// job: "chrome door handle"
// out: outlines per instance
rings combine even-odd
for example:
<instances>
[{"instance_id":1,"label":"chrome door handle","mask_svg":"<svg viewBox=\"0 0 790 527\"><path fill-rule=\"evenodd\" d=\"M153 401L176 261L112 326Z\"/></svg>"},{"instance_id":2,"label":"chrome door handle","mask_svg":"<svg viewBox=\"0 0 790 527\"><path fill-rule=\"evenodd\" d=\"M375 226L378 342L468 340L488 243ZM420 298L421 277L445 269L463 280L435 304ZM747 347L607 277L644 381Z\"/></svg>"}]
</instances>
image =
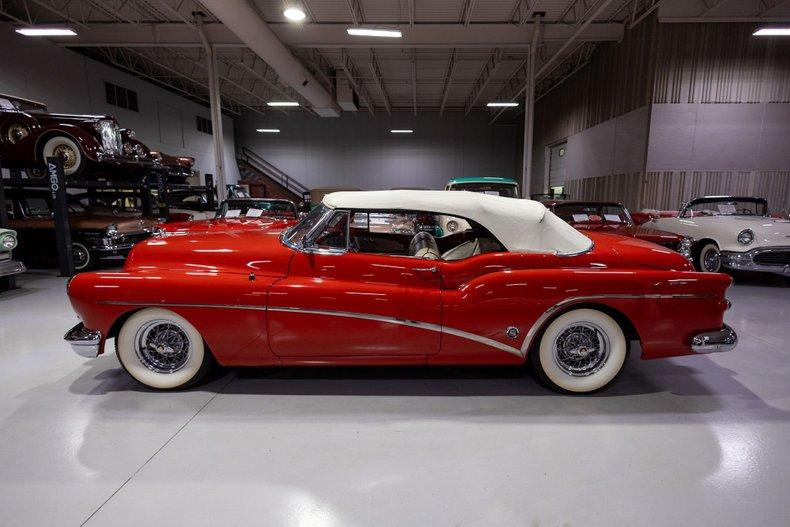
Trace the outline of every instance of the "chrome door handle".
<instances>
[{"instance_id":1,"label":"chrome door handle","mask_svg":"<svg viewBox=\"0 0 790 527\"><path fill-rule=\"evenodd\" d=\"M431 267L423 268L413 268L414 273L415 272L432 273L436 273L438 269L436 265Z\"/></svg>"}]
</instances>

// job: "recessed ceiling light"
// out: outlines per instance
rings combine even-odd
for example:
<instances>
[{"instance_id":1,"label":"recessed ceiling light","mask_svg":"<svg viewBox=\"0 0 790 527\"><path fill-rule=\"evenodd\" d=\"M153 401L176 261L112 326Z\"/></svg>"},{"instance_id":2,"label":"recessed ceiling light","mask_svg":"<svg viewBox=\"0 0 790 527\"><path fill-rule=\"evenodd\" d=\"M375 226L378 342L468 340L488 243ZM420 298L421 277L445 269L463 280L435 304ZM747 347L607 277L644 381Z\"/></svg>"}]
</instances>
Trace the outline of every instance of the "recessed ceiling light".
<instances>
[{"instance_id":1,"label":"recessed ceiling light","mask_svg":"<svg viewBox=\"0 0 790 527\"><path fill-rule=\"evenodd\" d=\"M267 103L268 106L273 107L295 107L299 106L299 103L294 101L272 101Z\"/></svg>"},{"instance_id":2,"label":"recessed ceiling light","mask_svg":"<svg viewBox=\"0 0 790 527\"><path fill-rule=\"evenodd\" d=\"M283 11L283 15L288 19L292 21L301 21L305 19L306 15L304 11L298 7L294 6L289 6Z\"/></svg>"},{"instance_id":3,"label":"recessed ceiling light","mask_svg":"<svg viewBox=\"0 0 790 527\"><path fill-rule=\"evenodd\" d=\"M764 27L760 28L753 33L754 36L790 36L790 27Z\"/></svg>"},{"instance_id":4,"label":"recessed ceiling light","mask_svg":"<svg viewBox=\"0 0 790 527\"><path fill-rule=\"evenodd\" d=\"M347 28L348 35L357 36L385 37L392 38L401 38L402 34L400 30L393 30L370 28Z\"/></svg>"},{"instance_id":5,"label":"recessed ceiling light","mask_svg":"<svg viewBox=\"0 0 790 527\"><path fill-rule=\"evenodd\" d=\"M391 129L390 132L396 134L400 133L401 134L408 134L413 133L413 130L411 129Z\"/></svg>"},{"instance_id":6,"label":"recessed ceiling light","mask_svg":"<svg viewBox=\"0 0 790 527\"><path fill-rule=\"evenodd\" d=\"M76 36L77 34L74 30L66 28L37 28L34 27L30 28L20 28L16 29L17 33L27 36Z\"/></svg>"},{"instance_id":7,"label":"recessed ceiling light","mask_svg":"<svg viewBox=\"0 0 790 527\"><path fill-rule=\"evenodd\" d=\"M280 133L280 129L272 128L260 128L255 130L258 132L261 133Z\"/></svg>"},{"instance_id":8,"label":"recessed ceiling light","mask_svg":"<svg viewBox=\"0 0 790 527\"><path fill-rule=\"evenodd\" d=\"M491 102L487 103L487 107L515 107L519 106L519 103L515 102L499 102L493 101L495 102Z\"/></svg>"}]
</instances>

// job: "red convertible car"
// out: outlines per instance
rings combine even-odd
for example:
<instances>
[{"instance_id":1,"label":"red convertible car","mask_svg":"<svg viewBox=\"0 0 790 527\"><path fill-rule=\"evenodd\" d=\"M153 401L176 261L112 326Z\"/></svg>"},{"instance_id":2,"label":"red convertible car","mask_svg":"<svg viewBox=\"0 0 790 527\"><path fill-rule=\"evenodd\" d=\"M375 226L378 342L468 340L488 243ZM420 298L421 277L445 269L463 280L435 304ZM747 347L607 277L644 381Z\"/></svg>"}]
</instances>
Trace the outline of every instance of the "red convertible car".
<instances>
[{"instance_id":1,"label":"red convertible car","mask_svg":"<svg viewBox=\"0 0 790 527\"><path fill-rule=\"evenodd\" d=\"M122 271L81 273L67 285L71 303L82 321L64 336L78 354L92 358L104 352L107 339L113 338L120 363L139 382L156 389L181 388L197 382L215 360L225 366L349 365L519 365L529 361L544 384L559 391L586 393L606 387L623 368L632 342L639 341L644 359L732 350L738 337L723 321L729 276L697 273L680 254L639 240L595 232L584 234L572 228L538 202L472 193L403 190L332 193L300 222L288 228L192 233L152 238L135 246Z\"/></svg>"},{"instance_id":2,"label":"red convertible car","mask_svg":"<svg viewBox=\"0 0 790 527\"><path fill-rule=\"evenodd\" d=\"M543 203L554 213L578 230L587 231L607 232L635 238L654 243L678 252L692 262L691 248L693 243L691 238L666 231L648 228L635 223L630 212L620 202L604 202L568 200L549 200Z\"/></svg>"}]
</instances>

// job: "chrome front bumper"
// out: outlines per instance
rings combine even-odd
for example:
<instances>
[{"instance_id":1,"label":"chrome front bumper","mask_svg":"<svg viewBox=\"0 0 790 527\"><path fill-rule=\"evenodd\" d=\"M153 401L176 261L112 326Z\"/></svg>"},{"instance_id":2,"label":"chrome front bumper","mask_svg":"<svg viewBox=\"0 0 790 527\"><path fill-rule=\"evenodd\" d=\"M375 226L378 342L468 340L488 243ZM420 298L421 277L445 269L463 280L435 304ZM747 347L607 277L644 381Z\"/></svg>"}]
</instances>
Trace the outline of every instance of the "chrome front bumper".
<instances>
[{"instance_id":1,"label":"chrome front bumper","mask_svg":"<svg viewBox=\"0 0 790 527\"><path fill-rule=\"evenodd\" d=\"M12 275L22 273L26 271L26 267L22 262L11 260L8 260L0 262L0 277Z\"/></svg>"},{"instance_id":2,"label":"chrome front bumper","mask_svg":"<svg viewBox=\"0 0 790 527\"><path fill-rule=\"evenodd\" d=\"M790 276L790 264L783 263L769 264L755 262L755 257L773 253L782 253L786 251L790 251L789 247L764 247L745 252L731 252L725 251L721 252L721 262L724 267L735 270L776 273L781 275Z\"/></svg>"},{"instance_id":3,"label":"chrome front bumper","mask_svg":"<svg viewBox=\"0 0 790 527\"><path fill-rule=\"evenodd\" d=\"M86 329L81 322L68 331L63 338L71 345L74 352L82 357L91 358L97 357L99 353L99 348L102 336L101 332Z\"/></svg>"},{"instance_id":4,"label":"chrome front bumper","mask_svg":"<svg viewBox=\"0 0 790 527\"><path fill-rule=\"evenodd\" d=\"M723 352L730 351L736 347L738 340L737 335L732 328L725 324L722 328L716 331L702 333L698 334L693 337L691 347L693 352L701 354L716 352Z\"/></svg>"}]
</instances>

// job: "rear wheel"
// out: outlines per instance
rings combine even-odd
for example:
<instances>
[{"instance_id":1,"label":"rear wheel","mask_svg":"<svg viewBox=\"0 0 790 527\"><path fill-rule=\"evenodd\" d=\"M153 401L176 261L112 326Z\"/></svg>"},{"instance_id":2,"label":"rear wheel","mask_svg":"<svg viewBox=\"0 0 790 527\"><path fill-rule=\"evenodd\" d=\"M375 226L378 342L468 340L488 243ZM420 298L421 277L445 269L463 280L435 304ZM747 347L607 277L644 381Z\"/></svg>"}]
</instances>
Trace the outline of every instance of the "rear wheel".
<instances>
[{"instance_id":1,"label":"rear wheel","mask_svg":"<svg viewBox=\"0 0 790 527\"><path fill-rule=\"evenodd\" d=\"M539 379L551 389L562 392L581 393L590 393L604 388L614 380L623 368L628 354L628 348L625 336L619 324L609 315L594 309L576 309L559 316L547 327L542 336L538 348L531 353L530 359Z\"/></svg>"},{"instance_id":2,"label":"rear wheel","mask_svg":"<svg viewBox=\"0 0 790 527\"><path fill-rule=\"evenodd\" d=\"M148 387L161 390L185 388L197 383L208 371L212 363L213 357L205 348L201 335L186 319L171 311L159 308L148 308L134 314L124 323L116 340L116 348L119 360L126 371L138 381Z\"/></svg>"}]
</instances>

